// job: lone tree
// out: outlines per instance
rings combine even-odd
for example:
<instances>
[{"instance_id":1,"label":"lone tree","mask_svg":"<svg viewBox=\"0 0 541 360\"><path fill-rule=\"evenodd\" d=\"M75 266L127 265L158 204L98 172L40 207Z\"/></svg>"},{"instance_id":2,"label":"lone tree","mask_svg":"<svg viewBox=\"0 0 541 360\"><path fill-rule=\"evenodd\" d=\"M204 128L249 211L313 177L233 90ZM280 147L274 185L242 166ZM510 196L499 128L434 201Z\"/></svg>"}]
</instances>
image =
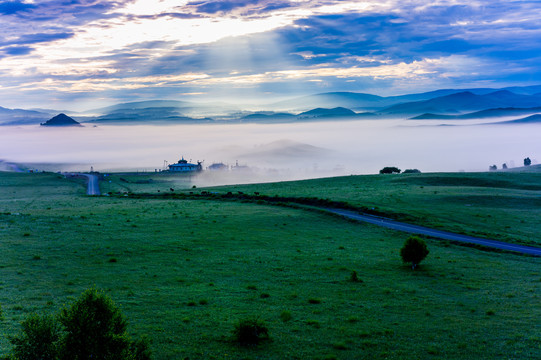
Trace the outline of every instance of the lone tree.
<instances>
[{"instance_id":1,"label":"lone tree","mask_svg":"<svg viewBox=\"0 0 541 360\"><path fill-rule=\"evenodd\" d=\"M531 164L531 159L528 157L524 159L524 166L530 166Z\"/></svg>"},{"instance_id":2,"label":"lone tree","mask_svg":"<svg viewBox=\"0 0 541 360\"><path fill-rule=\"evenodd\" d=\"M13 358L19 360L90 360L94 359L109 360L148 360L152 358L147 340L132 340L127 331L127 322L120 310L108 296L94 287L85 291L71 306L64 308L57 317L32 315L22 323L22 330L20 335L9 340L14 345Z\"/></svg>"},{"instance_id":3,"label":"lone tree","mask_svg":"<svg viewBox=\"0 0 541 360\"><path fill-rule=\"evenodd\" d=\"M119 309L109 297L96 289L92 288L85 291L76 302L69 307L62 310L59 319L65 329L66 334L63 340L64 347L61 359L125 359L131 357L131 341L127 332L127 322Z\"/></svg>"},{"instance_id":4,"label":"lone tree","mask_svg":"<svg viewBox=\"0 0 541 360\"><path fill-rule=\"evenodd\" d=\"M385 167L378 172L381 174L391 174L396 173L398 174L402 171L396 167Z\"/></svg>"},{"instance_id":5,"label":"lone tree","mask_svg":"<svg viewBox=\"0 0 541 360\"><path fill-rule=\"evenodd\" d=\"M401 256L403 261L411 263L412 267L412 270L428 255L429 251L424 240L416 236L411 236L405 241L404 245L400 251Z\"/></svg>"}]
</instances>

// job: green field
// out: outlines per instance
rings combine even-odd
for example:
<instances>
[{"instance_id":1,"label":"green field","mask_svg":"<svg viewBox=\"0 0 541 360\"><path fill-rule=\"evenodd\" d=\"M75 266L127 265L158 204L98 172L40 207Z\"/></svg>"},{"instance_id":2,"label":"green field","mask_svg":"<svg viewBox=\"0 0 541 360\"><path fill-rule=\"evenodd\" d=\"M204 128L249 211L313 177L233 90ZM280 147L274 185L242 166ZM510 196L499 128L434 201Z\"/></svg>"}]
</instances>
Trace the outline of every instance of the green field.
<instances>
[{"instance_id":1,"label":"green field","mask_svg":"<svg viewBox=\"0 0 541 360\"><path fill-rule=\"evenodd\" d=\"M459 233L528 245L541 246L541 233L538 228L541 217L541 171L537 166L538 172L457 173L407 174L382 176L378 175L364 176L351 176L300 181L218 187L209 189L220 193L241 191L247 194L257 192L261 194L300 197L315 197L346 202L354 206L375 209L382 213L400 220ZM186 187L186 177L179 187L174 183L175 177L155 175L132 176L130 184L120 181L116 175L111 178L112 182L104 187L105 191L127 191L157 193L168 192L171 186L178 193L178 188ZM136 184L144 180L153 179L150 183ZM192 178L191 183L197 184L197 178Z\"/></svg>"},{"instance_id":2,"label":"green field","mask_svg":"<svg viewBox=\"0 0 541 360\"><path fill-rule=\"evenodd\" d=\"M534 358L541 357L540 258L488 252L428 239L430 254L415 272L401 262L398 252L408 235L310 211L251 203L202 200L135 199L120 197L86 197L83 180L65 179L55 174L24 174L0 173L0 304L2 309L0 355L6 355L11 347L6 337L17 332L21 321L32 312L53 313L93 285L104 290L120 305L134 335L149 335L155 359L333 359L413 358L454 359ZM470 233L479 232L524 243L541 243L539 233L541 185L539 174L500 173L496 174L436 174L401 176L365 176L216 188L211 191L237 191L328 198L374 208L396 215L410 214L416 221ZM102 184L102 192L166 192L177 183L150 175L131 177L114 175ZM265 320L272 340L255 347L241 347L232 342L232 330L236 320L252 316ZM190 182L184 180L174 190L192 191ZM355 269L363 282L349 282L351 271Z\"/></svg>"}]
</instances>

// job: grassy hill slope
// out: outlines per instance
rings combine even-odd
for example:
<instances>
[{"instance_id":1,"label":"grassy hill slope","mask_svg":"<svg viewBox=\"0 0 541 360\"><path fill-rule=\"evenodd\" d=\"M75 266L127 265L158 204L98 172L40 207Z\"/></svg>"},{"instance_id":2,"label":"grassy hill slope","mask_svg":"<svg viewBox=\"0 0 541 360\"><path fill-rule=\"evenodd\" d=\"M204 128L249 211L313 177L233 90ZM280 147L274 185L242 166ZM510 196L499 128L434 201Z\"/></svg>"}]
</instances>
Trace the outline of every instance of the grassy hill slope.
<instances>
[{"instance_id":1,"label":"grassy hill slope","mask_svg":"<svg viewBox=\"0 0 541 360\"><path fill-rule=\"evenodd\" d=\"M430 254L416 272L401 263L398 252L408 235L308 211L264 205L227 202L85 197L83 181L62 179L57 174L22 174L0 173L0 280L0 303L2 310L0 354L6 355L10 347L6 337L19 330L18 323L31 313L54 312L92 285L105 290L121 307L134 333L150 336L155 359L222 359L227 358L308 359L499 358L505 357L534 358L540 355L539 320L541 313L538 304L541 284L540 259L488 252L427 240ZM319 194L362 193L383 191L378 184L420 187L419 178L368 177L347 191L350 178L313 180L308 182L258 185L268 191ZM257 347L239 347L230 340L235 321L248 316L257 316L267 323L272 340ZM352 269L364 282L349 282ZM390 190L380 198L396 197L398 193ZM436 190L431 189L423 197L428 201ZM151 183L129 186L162 186L167 185ZM425 189L415 195L421 198Z\"/></svg>"}]
</instances>

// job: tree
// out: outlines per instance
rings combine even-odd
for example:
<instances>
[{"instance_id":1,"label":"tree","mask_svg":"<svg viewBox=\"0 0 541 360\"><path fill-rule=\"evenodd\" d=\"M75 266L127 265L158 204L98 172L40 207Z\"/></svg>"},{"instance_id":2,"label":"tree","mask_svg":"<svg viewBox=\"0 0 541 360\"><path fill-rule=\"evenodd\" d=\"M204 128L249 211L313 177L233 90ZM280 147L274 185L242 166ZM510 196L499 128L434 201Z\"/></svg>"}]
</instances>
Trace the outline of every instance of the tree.
<instances>
[{"instance_id":1,"label":"tree","mask_svg":"<svg viewBox=\"0 0 541 360\"><path fill-rule=\"evenodd\" d=\"M503 170L508 169L508 167L506 163L503 163L502 165L502 169L505 169Z\"/></svg>"},{"instance_id":2,"label":"tree","mask_svg":"<svg viewBox=\"0 0 541 360\"><path fill-rule=\"evenodd\" d=\"M404 245L400 251L401 256L403 261L411 263L412 267L412 270L428 255L429 251L424 240L416 236L411 236L405 241Z\"/></svg>"},{"instance_id":3,"label":"tree","mask_svg":"<svg viewBox=\"0 0 541 360\"><path fill-rule=\"evenodd\" d=\"M18 360L54 360L58 359L59 344L60 336L60 327L56 319L50 316L40 316L36 314L32 314L25 320L21 324L21 330L20 335L10 338L10 342L14 345L13 352L14 358Z\"/></svg>"},{"instance_id":4,"label":"tree","mask_svg":"<svg viewBox=\"0 0 541 360\"><path fill-rule=\"evenodd\" d=\"M495 165L491 165L493 166L489 166L489 170L492 171L496 171L497 170L497 166Z\"/></svg>"},{"instance_id":5,"label":"tree","mask_svg":"<svg viewBox=\"0 0 541 360\"><path fill-rule=\"evenodd\" d=\"M414 173L416 174L421 173L421 171L417 169L407 169L403 171L403 174L410 174Z\"/></svg>"},{"instance_id":6,"label":"tree","mask_svg":"<svg viewBox=\"0 0 541 360\"><path fill-rule=\"evenodd\" d=\"M378 172L381 174L390 174L397 173L397 174L401 172L401 170L396 167L385 167Z\"/></svg>"},{"instance_id":7,"label":"tree","mask_svg":"<svg viewBox=\"0 0 541 360\"><path fill-rule=\"evenodd\" d=\"M86 290L70 307L65 307L57 317L31 315L28 319L23 322L20 335L9 340L14 345L13 356L15 360L91 360L147 360L151 359L149 343L146 339L132 341L127 332L127 322L120 310L108 296L94 288Z\"/></svg>"},{"instance_id":8,"label":"tree","mask_svg":"<svg viewBox=\"0 0 541 360\"><path fill-rule=\"evenodd\" d=\"M531 159L528 157L524 159L524 166L530 166L531 164Z\"/></svg>"},{"instance_id":9,"label":"tree","mask_svg":"<svg viewBox=\"0 0 541 360\"><path fill-rule=\"evenodd\" d=\"M128 324L119 309L109 297L94 288L85 291L76 302L69 307L62 310L59 319L66 332L63 343L62 359L71 360L102 359L126 359L130 357L130 350L131 342L126 330Z\"/></svg>"}]
</instances>

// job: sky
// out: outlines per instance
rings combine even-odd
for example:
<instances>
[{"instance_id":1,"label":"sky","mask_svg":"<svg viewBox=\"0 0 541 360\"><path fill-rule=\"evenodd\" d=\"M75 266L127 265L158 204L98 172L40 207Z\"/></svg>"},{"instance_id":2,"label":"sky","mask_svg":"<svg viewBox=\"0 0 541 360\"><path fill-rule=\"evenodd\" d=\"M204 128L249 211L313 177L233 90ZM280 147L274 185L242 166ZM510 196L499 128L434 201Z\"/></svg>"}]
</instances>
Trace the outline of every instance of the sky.
<instances>
[{"instance_id":1,"label":"sky","mask_svg":"<svg viewBox=\"0 0 541 360\"><path fill-rule=\"evenodd\" d=\"M449 88L524 86L541 84L541 2L505 0L374 0L360 1L338 0L235 0L213 1L153 0L13 0L0 3L0 106L11 108L43 108L85 110L121 102L162 99L264 103L307 94L338 91L353 91L387 96Z\"/></svg>"}]
</instances>

